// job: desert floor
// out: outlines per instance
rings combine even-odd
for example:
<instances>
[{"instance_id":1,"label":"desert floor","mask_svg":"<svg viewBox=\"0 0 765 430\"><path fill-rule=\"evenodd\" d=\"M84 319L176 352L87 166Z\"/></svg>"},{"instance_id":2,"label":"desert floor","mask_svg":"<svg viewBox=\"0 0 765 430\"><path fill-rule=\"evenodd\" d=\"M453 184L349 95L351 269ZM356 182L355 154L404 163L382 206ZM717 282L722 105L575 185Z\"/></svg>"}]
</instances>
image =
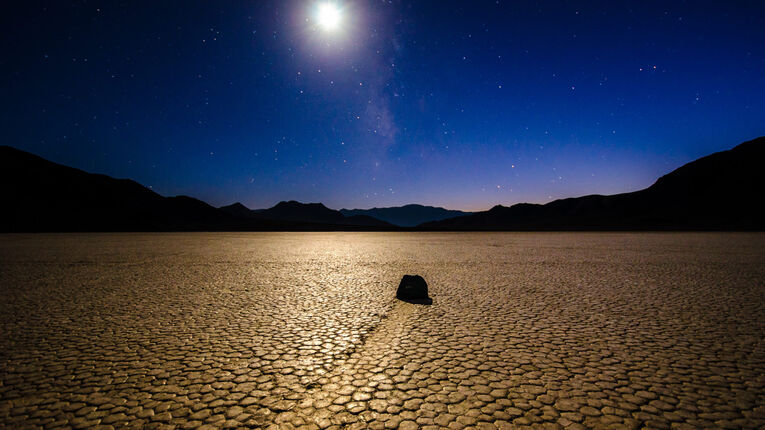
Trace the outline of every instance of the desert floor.
<instances>
[{"instance_id":1,"label":"desert floor","mask_svg":"<svg viewBox=\"0 0 765 430\"><path fill-rule=\"evenodd\" d=\"M765 234L687 233L194 233L190 234L58 234L0 236L0 427L79 427L214 428L222 427L327 428L513 428L525 425L550 428L615 427L693 428L704 427L765 427ZM428 306L396 301L394 293L402 274L420 274L428 281L433 304Z\"/></svg>"}]
</instances>

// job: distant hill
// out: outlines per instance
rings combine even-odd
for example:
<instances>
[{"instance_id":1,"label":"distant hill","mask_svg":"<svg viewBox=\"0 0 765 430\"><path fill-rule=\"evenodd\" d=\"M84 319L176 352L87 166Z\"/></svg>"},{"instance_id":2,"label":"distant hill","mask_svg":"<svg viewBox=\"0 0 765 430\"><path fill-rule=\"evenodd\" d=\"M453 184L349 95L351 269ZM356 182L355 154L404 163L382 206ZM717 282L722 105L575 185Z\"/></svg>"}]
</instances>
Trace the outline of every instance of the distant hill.
<instances>
[{"instance_id":1,"label":"distant hill","mask_svg":"<svg viewBox=\"0 0 765 430\"><path fill-rule=\"evenodd\" d=\"M253 219L257 219L254 211L246 207L242 204L238 202L230 205L221 207L218 209L231 215L240 218Z\"/></svg>"},{"instance_id":2,"label":"distant hill","mask_svg":"<svg viewBox=\"0 0 765 430\"><path fill-rule=\"evenodd\" d=\"M298 215L300 204L296 202L281 204L263 212L261 216L241 205L234 205L221 209L215 208L202 201L186 196L164 197L131 180L90 173L51 162L32 154L7 146L0 146L0 191L4 205L0 213L0 231L8 232L63 231L160 231L283 230L348 230L389 229L394 227L384 222L363 217L344 217L339 212L306 204L315 212L309 211L305 217ZM312 216L323 211L329 216Z\"/></svg>"},{"instance_id":3,"label":"distant hill","mask_svg":"<svg viewBox=\"0 0 765 430\"><path fill-rule=\"evenodd\" d=\"M199 200L187 196L164 197L131 180L125 179L116 179L103 175L93 174L51 162L34 155L6 146L0 146L0 188L4 204L0 216L1 230L6 231L82 231L195 230L244 227L238 220Z\"/></svg>"},{"instance_id":4,"label":"distant hill","mask_svg":"<svg viewBox=\"0 0 765 430\"><path fill-rule=\"evenodd\" d=\"M344 216L366 215L398 226L407 227L413 227L426 222L435 221L472 214L472 212L465 212L457 210L449 210L441 207L425 206L417 204L409 204L404 206L396 207L361 209L341 209L340 211Z\"/></svg>"},{"instance_id":5,"label":"distant hill","mask_svg":"<svg viewBox=\"0 0 765 430\"><path fill-rule=\"evenodd\" d=\"M460 216L418 224L416 230L765 230L765 206L762 202L762 191L765 187L765 136L742 144L732 149L707 156L687 164L660 178L651 186L643 190L610 196L596 195L557 200L547 204L519 204L509 207L498 205L490 210L473 214L417 205L399 207L336 211L317 203L281 202L270 209L252 210L238 203L218 208L188 196L164 197L131 180L113 178L60 165L8 146L0 146L0 191L4 205L0 213L0 231L158 231L341 230L402 230L393 224L410 227L418 217L433 219L452 213Z\"/></svg>"},{"instance_id":6,"label":"distant hill","mask_svg":"<svg viewBox=\"0 0 765 430\"><path fill-rule=\"evenodd\" d=\"M359 226L393 228L392 224L364 215L355 215L345 216L340 211L329 209L321 203L302 203L295 201L282 201L273 207L259 210L250 210L240 203L222 207L220 209L230 214L255 219L273 220L282 222L305 223L345 226Z\"/></svg>"},{"instance_id":7,"label":"distant hill","mask_svg":"<svg viewBox=\"0 0 765 430\"><path fill-rule=\"evenodd\" d=\"M741 144L730 150L712 154L689 163L660 178L650 187L639 191L608 196L594 195L557 200L544 205L532 204L518 204L508 207L498 205L487 211L467 216L422 224L417 228L423 230L619 230L625 229L678 230L765 230L765 212L762 195L765 183L765 136Z\"/></svg>"}]
</instances>

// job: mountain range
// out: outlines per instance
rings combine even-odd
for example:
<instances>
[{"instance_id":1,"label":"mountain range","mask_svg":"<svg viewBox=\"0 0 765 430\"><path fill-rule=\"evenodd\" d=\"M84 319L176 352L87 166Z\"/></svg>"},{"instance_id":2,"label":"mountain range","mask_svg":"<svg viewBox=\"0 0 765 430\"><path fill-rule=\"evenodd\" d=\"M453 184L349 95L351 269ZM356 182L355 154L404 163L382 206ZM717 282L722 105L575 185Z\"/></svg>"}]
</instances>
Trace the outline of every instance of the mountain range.
<instances>
[{"instance_id":1,"label":"mountain range","mask_svg":"<svg viewBox=\"0 0 765 430\"><path fill-rule=\"evenodd\" d=\"M339 212L346 216L354 216L365 215L402 227L414 227L423 223L433 221L438 221L450 218L472 214L472 212L467 212L456 210L449 210L441 207L425 206L417 204L409 204L404 206L396 207L361 209L341 209Z\"/></svg>"},{"instance_id":2,"label":"mountain range","mask_svg":"<svg viewBox=\"0 0 765 430\"><path fill-rule=\"evenodd\" d=\"M112 178L104 175L88 173L81 170L54 163L32 154L7 146L0 146L0 191L5 204L0 214L0 231L12 232L59 231L248 231L271 230L384 230L396 228L388 223L364 216L347 217L320 204L303 204L295 202L283 202L268 210L252 211L240 204L217 208L189 196L164 197L132 180Z\"/></svg>"},{"instance_id":3,"label":"mountain range","mask_svg":"<svg viewBox=\"0 0 765 430\"><path fill-rule=\"evenodd\" d=\"M365 215L343 215L340 211L329 209L321 203L302 203L295 201L282 201L273 207L266 209L252 210L247 208L239 202L219 208L230 215L256 220L277 220L285 223L330 225L335 226L346 226L367 227L388 229L396 227L387 222Z\"/></svg>"},{"instance_id":4,"label":"mountain range","mask_svg":"<svg viewBox=\"0 0 765 430\"><path fill-rule=\"evenodd\" d=\"M423 230L763 230L765 226L765 214L762 193L765 188L765 136L741 144L732 149L712 154L689 163L661 177L650 187L634 192L612 195L593 195L557 200L543 205L522 203L507 207L498 205L487 211L467 216L425 223L417 227Z\"/></svg>"},{"instance_id":5,"label":"mountain range","mask_svg":"<svg viewBox=\"0 0 765 430\"><path fill-rule=\"evenodd\" d=\"M164 197L130 179L117 179L64 166L8 146L0 146L0 187L5 206L0 212L0 231L248 231L271 230L631 230L765 230L765 216L761 195L765 181L765 136L741 144L730 150L712 154L689 163L660 178L647 189L615 195L593 195L557 200L543 205L523 203L507 207L498 205L487 211L472 213L419 205L385 208L332 210L320 203L281 202L272 208L252 210L239 203L217 208L188 196Z\"/></svg>"}]
</instances>

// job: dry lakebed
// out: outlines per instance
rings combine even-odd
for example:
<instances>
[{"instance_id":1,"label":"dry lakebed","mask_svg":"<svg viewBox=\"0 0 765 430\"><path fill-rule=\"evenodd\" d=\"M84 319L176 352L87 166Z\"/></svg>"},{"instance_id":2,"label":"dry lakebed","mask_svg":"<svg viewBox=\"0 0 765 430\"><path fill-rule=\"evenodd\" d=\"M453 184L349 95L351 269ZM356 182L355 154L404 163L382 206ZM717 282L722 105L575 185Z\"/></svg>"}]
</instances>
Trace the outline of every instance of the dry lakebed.
<instances>
[{"instance_id":1,"label":"dry lakebed","mask_svg":"<svg viewBox=\"0 0 765 430\"><path fill-rule=\"evenodd\" d=\"M0 428L345 428L400 429L611 428L765 428L765 233L215 233L123 234L50 234L0 235ZM429 306L395 300L396 287L404 273L424 276L433 302Z\"/></svg>"}]
</instances>

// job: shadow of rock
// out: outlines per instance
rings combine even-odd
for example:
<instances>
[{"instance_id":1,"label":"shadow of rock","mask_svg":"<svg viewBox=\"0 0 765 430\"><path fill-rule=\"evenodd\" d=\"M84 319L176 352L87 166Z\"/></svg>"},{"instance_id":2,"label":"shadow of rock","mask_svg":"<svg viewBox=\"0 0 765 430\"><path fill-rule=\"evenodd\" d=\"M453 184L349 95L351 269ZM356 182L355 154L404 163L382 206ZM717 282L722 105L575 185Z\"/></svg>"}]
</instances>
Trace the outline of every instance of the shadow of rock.
<instances>
[{"instance_id":1,"label":"shadow of rock","mask_svg":"<svg viewBox=\"0 0 765 430\"><path fill-rule=\"evenodd\" d=\"M399 298L399 300L409 303L415 304L426 305L430 305L434 304L432 298L428 297L427 298L421 299L409 299Z\"/></svg>"}]
</instances>

